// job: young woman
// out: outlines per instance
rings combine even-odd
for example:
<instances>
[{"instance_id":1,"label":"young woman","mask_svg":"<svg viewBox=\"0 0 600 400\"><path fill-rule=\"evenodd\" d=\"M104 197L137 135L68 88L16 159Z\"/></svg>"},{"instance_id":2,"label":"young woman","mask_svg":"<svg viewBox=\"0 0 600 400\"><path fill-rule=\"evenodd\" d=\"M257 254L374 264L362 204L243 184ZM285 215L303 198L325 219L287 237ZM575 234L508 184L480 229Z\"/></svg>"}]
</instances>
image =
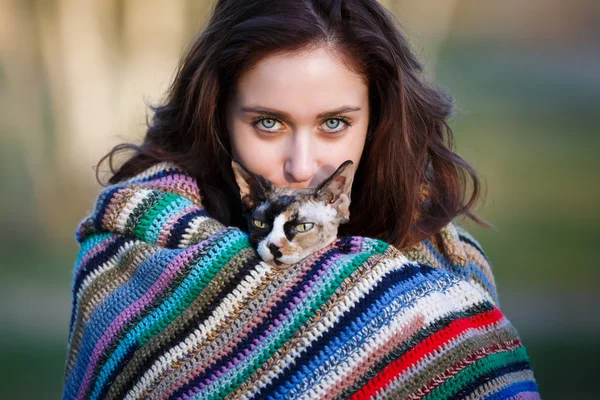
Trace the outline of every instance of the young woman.
<instances>
[{"instance_id":1,"label":"young woman","mask_svg":"<svg viewBox=\"0 0 600 400\"><path fill-rule=\"evenodd\" d=\"M484 225L471 211L480 196L480 184L472 166L451 150L452 133L446 122L452 110L452 99L423 79L421 67L389 13L375 0L220 0L204 30L189 46L164 103L156 108L142 145L118 145L107 157L129 149L135 153L117 169L98 198L95 209L80 225L76 234L81 248L74 275L73 304L63 398L316 398L539 398L525 349L513 325L500 313L494 280L487 257L475 239L453 221L462 213ZM281 187L315 187L348 158L357 166L351 194L350 223L340 226L340 238L320 252L286 268L262 263L248 242L239 193L231 167L232 158ZM472 180L473 193L466 195L468 177Z\"/></svg>"}]
</instances>

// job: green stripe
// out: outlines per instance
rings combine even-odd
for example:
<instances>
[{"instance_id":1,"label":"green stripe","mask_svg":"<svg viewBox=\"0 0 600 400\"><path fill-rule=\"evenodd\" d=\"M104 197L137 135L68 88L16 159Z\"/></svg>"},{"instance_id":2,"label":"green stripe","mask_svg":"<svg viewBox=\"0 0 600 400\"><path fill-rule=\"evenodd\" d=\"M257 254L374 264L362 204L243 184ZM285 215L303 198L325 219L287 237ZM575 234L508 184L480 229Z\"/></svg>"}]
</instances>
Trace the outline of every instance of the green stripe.
<instances>
[{"instance_id":1,"label":"green stripe","mask_svg":"<svg viewBox=\"0 0 600 400\"><path fill-rule=\"evenodd\" d=\"M143 214L134 230L134 235L143 239L147 240L146 236L148 228L156 218L158 214L165 210L167 207L182 197L172 193L165 193L156 200Z\"/></svg>"},{"instance_id":2,"label":"green stripe","mask_svg":"<svg viewBox=\"0 0 600 400\"><path fill-rule=\"evenodd\" d=\"M429 400L438 399L446 399L451 398L464 387L475 380L479 377L489 373L495 369L514 363L521 362L529 360L524 346L518 348L510 351L503 351L499 353L491 354L484 358L479 360L465 368L453 377L445 382L442 386L435 388L429 395L424 398Z\"/></svg>"},{"instance_id":3,"label":"green stripe","mask_svg":"<svg viewBox=\"0 0 600 400\"><path fill-rule=\"evenodd\" d=\"M125 224L124 233L128 234L135 235L137 225L139 224L141 219L144 215L145 211L149 208L160 198L163 193L157 191L153 191L148 193L144 199L135 207L133 211L129 216ZM140 238L143 236L136 236Z\"/></svg>"}]
</instances>

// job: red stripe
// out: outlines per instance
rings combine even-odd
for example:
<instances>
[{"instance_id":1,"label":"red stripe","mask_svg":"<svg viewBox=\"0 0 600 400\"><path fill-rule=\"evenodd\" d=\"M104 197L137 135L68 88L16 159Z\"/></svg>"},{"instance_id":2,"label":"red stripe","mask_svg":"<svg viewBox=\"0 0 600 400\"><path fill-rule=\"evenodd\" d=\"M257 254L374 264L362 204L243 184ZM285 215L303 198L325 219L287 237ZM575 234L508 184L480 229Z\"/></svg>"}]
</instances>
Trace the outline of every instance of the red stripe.
<instances>
[{"instance_id":1,"label":"red stripe","mask_svg":"<svg viewBox=\"0 0 600 400\"><path fill-rule=\"evenodd\" d=\"M448 380L471 364L492 354L513 350L522 346L520 339L514 339L506 342L497 343L481 348L467 356L453 365L445 371L432 378L429 382L413 393L407 398L420 399L431 393L436 388L444 384Z\"/></svg>"},{"instance_id":2,"label":"red stripe","mask_svg":"<svg viewBox=\"0 0 600 400\"><path fill-rule=\"evenodd\" d=\"M417 363L425 357L444 345L470 328L480 328L491 325L498 322L504 317L500 310L495 307L491 310L468 318L461 318L451 322L447 327L436 332L422 341L417 345L412 348L402 357L393 361L368 382L350 398L354 400L363 399L369 399L376 393L383 388L387 386L398 376Z\"/></svg>"}]
</instances>

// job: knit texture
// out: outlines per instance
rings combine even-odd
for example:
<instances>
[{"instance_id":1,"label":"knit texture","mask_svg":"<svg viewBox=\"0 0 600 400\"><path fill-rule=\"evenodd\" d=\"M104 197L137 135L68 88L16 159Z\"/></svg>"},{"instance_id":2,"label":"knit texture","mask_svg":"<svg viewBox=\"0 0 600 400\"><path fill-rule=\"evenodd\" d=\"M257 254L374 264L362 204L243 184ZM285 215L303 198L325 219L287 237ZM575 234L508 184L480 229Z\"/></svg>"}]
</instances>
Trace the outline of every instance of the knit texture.
<instances>
[{"instance_id":1,"label":"knit texture","mask_svg":"<svg viewBox=\"0 0 600 400\"><path fill-rule=\"evenodd\" d=\"M222 225L204 210L196 181L173 164L161 163L128 180L102 189L92 213L81 222L75 235L80 247L73 274L73 300L62 399L446 399L450 398L539 399L528 356L516 330L499 309L494 280L487 257L473 237L453 222L439 233L404 252L382 241L359 236L342 237L303 261L278 267L262 262L250 244L246 232Z\"/></svg>"}]
</instances>

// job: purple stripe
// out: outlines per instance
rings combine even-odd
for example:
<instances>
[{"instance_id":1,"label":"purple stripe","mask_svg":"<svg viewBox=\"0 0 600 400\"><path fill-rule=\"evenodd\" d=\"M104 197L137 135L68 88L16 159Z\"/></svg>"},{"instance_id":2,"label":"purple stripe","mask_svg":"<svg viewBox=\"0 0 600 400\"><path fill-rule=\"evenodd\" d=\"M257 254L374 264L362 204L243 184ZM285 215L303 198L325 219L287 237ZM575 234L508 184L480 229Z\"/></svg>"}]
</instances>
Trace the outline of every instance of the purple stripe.
<instances>
[{"instance_id":1,"label":"purple stripe","mask_svg":"<svg viewBox=\"0 0 600 400\"><path fill-rule=\"evenodd\" d=\"M173 227L182 216L196 210L200 208L196 205L192 204L187 206L178 213L170 216L167 221L162 227L159 236L156 243L162 246L166 246Z\"/></svg>"},{"instance_id":2,"label":"purple stripe","mask_svg":"<svg viewBox=\"0 0 600 400\"><path fill-rule=\"evenodd\" d=\"M109 244L113 242L114 241L114 237L110 237L98 243L90 249L88 251L85 255L81 260L79 264L81 266L85 264L86 263L97 254L107 248Z\"/></svg>"},{"instance_id":3,"label":"purple stripe","mask_svg":"<svg viewBox=\"0 0 600 400\"><path fill-rule=\"evenodd\" d=\"M525 392L517 394L513 397L513 399L518 400L537 400L541 399L539 393L535 392Z\"/></svg>"},{"instance_id":4,"label":"purple stripe","mask_svg":"<svg viewBox=\"0 0 600 400\"><path fill-rule=\"evenodd\" d=\"M154 179L143 182L144 185L148 185L152 186L161 187L182 189L183 188L178 187L182 184L187 187L183 189L187 189L193 189L190 191L197 195L198 193L197 186L193 178L188 176L182 175L171 175L167 176ZM181 196L185 194L185 190L182 190Z\"/></svg>"}]
</instances>

